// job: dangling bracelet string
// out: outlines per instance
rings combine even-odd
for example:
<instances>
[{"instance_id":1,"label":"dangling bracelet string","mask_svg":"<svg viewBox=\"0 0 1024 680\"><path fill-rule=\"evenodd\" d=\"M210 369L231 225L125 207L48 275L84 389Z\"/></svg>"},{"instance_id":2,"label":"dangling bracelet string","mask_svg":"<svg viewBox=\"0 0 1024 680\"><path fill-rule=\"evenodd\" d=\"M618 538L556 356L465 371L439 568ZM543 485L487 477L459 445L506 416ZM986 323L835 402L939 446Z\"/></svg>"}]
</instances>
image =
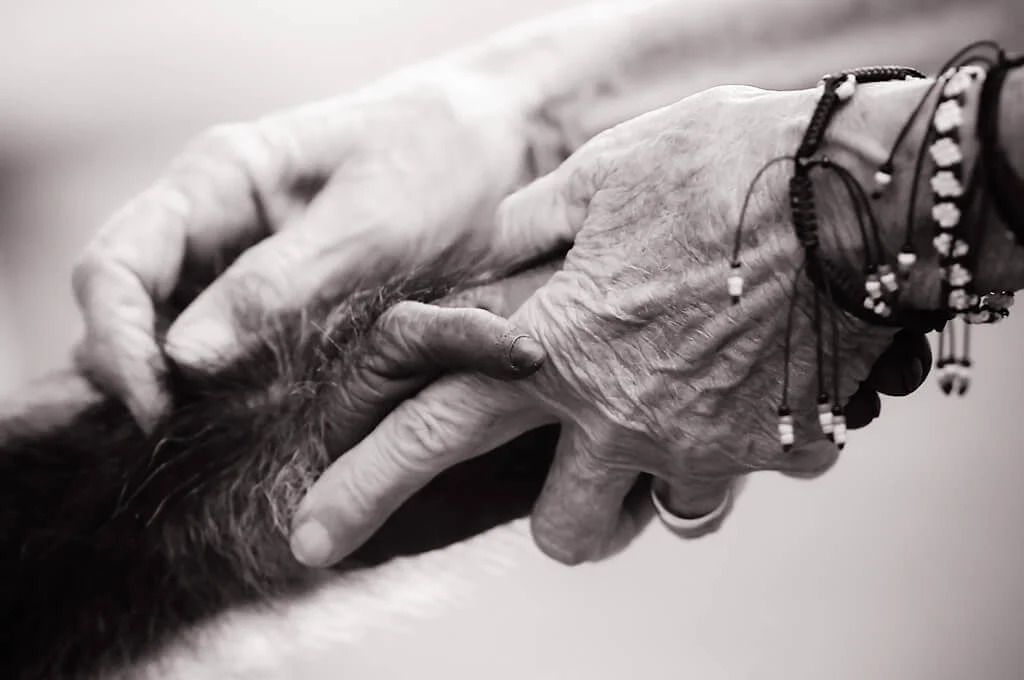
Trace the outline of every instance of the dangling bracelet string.
<instances>
[{"instance_id":1,"label":"dangling bracelet string","mask_svg":"<svg viewBox=\"0 0 1024 680\"><path fill-rule=\"evenodd\" d=\"M743 292L744 280L740 272L741 264L739 257L742 245L743 230L751 199L757 184L768 170L781 162L794 160L793 156L780 156L769 161L757 172L746 190L736 230L731 262L731 271L728 281L728 290L732 304L738 304Z\"/></svg>"},{"instance_id":2,"label":"dangling bracelet string","mask_svg":"<svg viewBox=\"0 0 1024 680\"><path fill-rule=\"evenodd\" d=\"M793 324L799 291L799 284L807 263L806 258L797 269L793 281L785 332L784 343L784 359L782 393L777 413L778 417L778 433L781 444L784 450L788 451L792 449L795 439L794 421L789 403L789 397Z\"/></svg>"}]
</instances>

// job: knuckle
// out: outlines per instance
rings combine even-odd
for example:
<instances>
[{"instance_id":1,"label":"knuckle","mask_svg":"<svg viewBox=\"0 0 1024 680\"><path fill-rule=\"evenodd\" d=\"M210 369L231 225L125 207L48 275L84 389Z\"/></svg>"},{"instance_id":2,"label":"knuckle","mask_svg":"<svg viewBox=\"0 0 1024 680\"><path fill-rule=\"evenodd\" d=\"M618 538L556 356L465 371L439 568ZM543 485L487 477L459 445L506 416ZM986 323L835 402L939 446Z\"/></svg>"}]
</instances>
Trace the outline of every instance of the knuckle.
<instances>
[{"instance_id":1,"label":"knuckle","mask_svg":"<svg viewBox=\"0 0 1024 680\"><path fill-rule=\"evenodd\" d=\"M195 150L215 154L234 155L252 136L252 131L249 125L244 123L233 122L214 125L198 135L191 147Z\"/></svg>"},{"instance_id":2,"label":"knuckle","mask_svg":"<svg viewBox=\"0 0 1024 680\"><path fill-rule=\"evenodd\" d=\"M72 286L79 304L84 306L87 302L88 292L91 286L99 279L103 278L111 266L109 258L103 254L102 249L90 245L75 261L72 268Z\"/></svg>"},{"instance_id":3,"label":"knuckle","mask_svg":"<svg viewBox=\"0 0 1024 680\"><path fill-rule=\"evenodd\" d=\"M452 432L453 424L449 416L440 409L430 409L421 406L414 408L410 407L396 421L393 427L394 456L399 466L418 472L431 467L434 458L445 451Z\"/></svg>"},{"instance_id":4,"label":"knuckle","mask_svg":"<svg viewBox=\"0 0 1024 680\"><path fill-rule=\"evenodd\" d=\"M621 462L615 452L614 447L606 445L604 446L587 446L577 448L571 462L573 473L581 479L592 480L603 476L616 469L621 468ZM606 438L606 442L611 440Z\"/></svg>"},{"instance_id":5,"label":"knuckle","mask_svg":"<svg viewBox=\"0 0 1024 680\"><path fill-rule=\"evenodd\" d=\"M310 245L299 238L274 243L273 248L265 247L243 253L236 262L221 278L232 294L246 306L268 307L281 305L287 301L288 294L291 289L291 279L303 261L309 257Z\"/></svg>"},{"instance_id":6,"label":"knuckle","mask_svg":"<svg viewBox=\"0 0 1024 680\"><path fill-rule=\"evenodd\" d=\"M404 364L414 361L415 343L417 332L414 326L423 316L425 304L409 301L402 301L387 309L376 321L373 328L373 339L370 345L374 351L367 356L367 367L373 372L383 376L391 376Z\"/></svg>"},{"instance_id":7,"label":"knuckle","mask_svg":"<svg viewBox=\"0 0 1024 680\"><path fill-rule=\"evenodd\" d=\"M524 209L529 203L530 198L529 194L535 191L531 189L530 191L522 190L513 193L502 200L498 206L495 215L496 224L499 228L507 230L513 230L523 219L522 213Z\"/></svg>"},{"instance_id":8,"label":"knuckle","mask_svg":"<svg viewBox=\"0 0 1024 680\"><path fill-rule=\"evenodd\" d=\"M295 126L289 125L282 119L274 117L265 117L252 124L250 134L259 141L264 149L275 152L285 167L286 175L301 159L301 153L299 141L296 135Z\"/></svg>"},{"instance_id":9,"label":"knuckle","mask_svg":"<svg viewBox=\"0 0 1024 680\"><path fill-rule=\"evenodd\" d=\"M265 271L248 271L224 278L224 283L228 289L228 298L234 300L240 308L255 308L275 303L284 298L283 291L285 286L281 276L277 273Z\"/></svg>"},{"instance_id":10,"label":"knuckle","mask_svg":"<svg viewBox=\"0 0 1024 680\"><path fill-rule=\"evenodd\" d=\"M261 186L272 177L274 170L273 161L280 156L281 141L270 132L275 126L262 124L233 122L215 125L197 136L172 168L181 171L200 170L205 174L243 174L257 186Z\"/></svg>"},{"instance_id":11,"label":"knuckle","mask_svg":"<svg viewBox=\"0 0 1024 680\"><path fill-rule=\"evenodd\" d=\"M401 334L408 329L411 324L420 319L428 312L430 306L416 301L405 300L396 303L385 310L378 318L374 325L376 331L390 339Z\"/></svg>"}]
</instances>

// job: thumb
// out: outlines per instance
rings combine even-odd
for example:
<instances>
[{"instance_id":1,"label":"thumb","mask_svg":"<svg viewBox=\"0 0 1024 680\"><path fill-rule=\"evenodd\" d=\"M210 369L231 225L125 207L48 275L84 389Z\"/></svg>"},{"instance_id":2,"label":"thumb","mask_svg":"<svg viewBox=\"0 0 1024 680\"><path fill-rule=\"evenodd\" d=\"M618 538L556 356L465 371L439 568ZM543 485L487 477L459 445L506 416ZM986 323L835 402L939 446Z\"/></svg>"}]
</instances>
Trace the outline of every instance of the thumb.
<instances>
[{"instance_id":1,"label":"thumb","mask_svg":"<svg viewBox=\"0 0 1024 680\"><path fill-rule=\"evenodd\" d=\"M575 163L571 160L551 173L540 178L504 199L499 206L496 217L496 242L501 243L559 243L570 246L583 225L591 197L596 191L598 186L593 163Z\"/></svg>"}]
</instances>

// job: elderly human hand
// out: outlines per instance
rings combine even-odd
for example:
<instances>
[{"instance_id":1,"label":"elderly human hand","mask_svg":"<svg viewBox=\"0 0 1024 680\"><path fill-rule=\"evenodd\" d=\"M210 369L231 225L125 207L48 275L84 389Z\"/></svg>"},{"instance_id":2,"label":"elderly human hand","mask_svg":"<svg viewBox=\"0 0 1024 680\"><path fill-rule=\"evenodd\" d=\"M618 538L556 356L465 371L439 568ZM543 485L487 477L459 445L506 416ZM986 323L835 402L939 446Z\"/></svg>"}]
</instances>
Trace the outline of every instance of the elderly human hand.
<instances>
[{"instance_id":1,"label":"elderly human hand","mask_svg":"<svg viewBox=\"0 0 1024 680\"><path fill-rule=\"evenodd\" d=\"M779 442L777 409L782 401L788 310L801 251L788 216L787 175L781 163L767 172L752 196L742 256L748 287L740 303L732 306L727 288L733 239L748 186L762 165L796 150L816 102L815 92L768 92L746 87L721 87L645 115L599 135L554 172L505 200L498 221L510 232L538 225L576 239L563 267L511 317L541 342L550 357L538 374L514 384L474 376L453 376L436 382L390 414L367 439L339 459L309 492L296 518L293 549L300 560L311 565L331 564L356 548L410 495L443 469L484 452L529 429L557 421L563 426L556 461L532 515L533 537L544 552L565 564L598 559L616 552L637 534L645 519L627 499L644 474L665 482L672 511L695 517L716 508L736 478L759 469L812 477L831 467L839 453L817 425L820 363L830 366L830 346L817 358L810 282L801 279L792 332L788 400L796 420L796 446L785 451ZM923 381L931 360L923 334L871 326L841 312L838 316L841 378L834 386L829 369L824 389L846 408L851 426L864 425L879 412L878 391L906 395ZM867 183L926 86L920 82L865 87L834 121L825 151L840 161ZM841 207L834 185L825 186L824 249L859 262L860 238L852 212ZM897 237L906 188L879 204L879 218L890 241Z\"/></svg>"},{"instance_id":2,"label":"elderly human hand","mask_svg":"<svg viewBox=\"0 0 1024 680\"><path fill-rule=\"evenodd\" d=\"M166 369L162 351L183 367L213 369L245 353L247 321L370 288L444 257L455 270L472 258L476 268L484 261L499 269L531 258L558 245L554 232L512 233L493 226L493 211L501 199L530 177L527 161L530 132L522 103L501 81L451 60L429 63L377 83L363 91L245 123L214 128L194 141L158 180L105 224L77 264L72 282L85 319L87 335L77 351L78 366L97 383L124 400L141 425L151 427L169 405L160 377ZM169 329L156 328L157 321L180 313Z\"/></svg>"}]
</instances>

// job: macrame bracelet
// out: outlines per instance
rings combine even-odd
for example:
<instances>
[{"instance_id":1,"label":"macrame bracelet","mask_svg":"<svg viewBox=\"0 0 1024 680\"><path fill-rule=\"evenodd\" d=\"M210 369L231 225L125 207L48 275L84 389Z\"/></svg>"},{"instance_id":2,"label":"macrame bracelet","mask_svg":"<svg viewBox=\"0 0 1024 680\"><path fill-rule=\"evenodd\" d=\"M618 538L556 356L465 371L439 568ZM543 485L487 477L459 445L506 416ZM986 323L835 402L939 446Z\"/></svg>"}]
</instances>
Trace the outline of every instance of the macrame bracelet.
<instances>
[{"instance_id":1,"label":"macrame bracelet","mask_svg":"<svg viewBox=\"0 0 1024 680\"><path fill-rule=\"evenodd\" d=\"M848 170L824 156L818 158L827 128L841 106L855 95L859 83L925 78L915 69L890 66L864 68L825 76L819 83L819 99L796 153L771 160L754 177L745 196L737 227L727 288L733 305L741 302L744 286L740 256L744 223L754 188L768 169L786 161L792 165L789 191L792 225L805 256L794 279L786 326L782 396L777 412L779 442L787 452L795 443L794 415L789 402L791 339L799 282L805 272L814 285L814 313L818 382L818 426L841 450L847 441L844 409L832 400L827 386L824 349L822 298L829 302L832 336L832 390L837 395L840 388L839 347L835 307L872 324L941 331L938 357L939 383L944 393L964 395L970 386L970 324L992 323L1006 317L1013 302L1012 292L999 291L978 295L974 289L974 267L984 235L981 228L991 201L1002 221L1009 226L1018 244L1024 244L1024 207L1010 198L1024 195L1024 181L1014 172L998 142L998 103L1006 74L1024 64L1024 57L1009 58L994 42L978 42L963 49L946 64L898 135L889 157L874 175L875 187L870 196ZM828 260L821 251L812 171L836 175L853 207L864 244L863 270L859 278ZM893 259L885 251L871 201L882 196L893 181L895 155L937 88L941 88L929 117L929 126L915 163L904 245ZM912 239L921 176L927 164L933 168L928 183L931 197L930 215L936 231L931 242L939 257L942 297L938 311L914 311L900 305L899 292L920 260ZM979 161L968 175L962 147L966 93L983 81L978 114ZM950 321L962 324L961 356L956 356L955 327Z\"/></svg>"}]
</instances>

